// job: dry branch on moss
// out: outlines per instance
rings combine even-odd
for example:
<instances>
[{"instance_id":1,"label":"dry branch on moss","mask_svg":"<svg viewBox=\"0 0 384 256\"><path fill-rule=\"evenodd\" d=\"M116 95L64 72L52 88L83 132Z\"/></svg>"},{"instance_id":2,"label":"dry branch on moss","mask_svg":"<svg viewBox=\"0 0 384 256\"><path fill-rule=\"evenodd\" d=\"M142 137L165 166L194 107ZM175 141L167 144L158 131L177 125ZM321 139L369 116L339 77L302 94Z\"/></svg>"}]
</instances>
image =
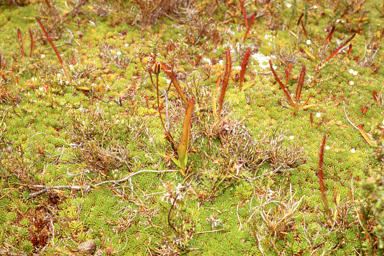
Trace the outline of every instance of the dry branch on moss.
<instances>
[{"instance_id":1,"label":"dry branch on moss","mask_svg":"<svg viewBox=\"0 0 384 256\"><path fill-rule=\"evenodd\" d=\"M143 170L136 172L129 175L122 179L118 180L109 180L101 182L96 184L88 185L84 187L78 186L56 186L34 185L28 185L20 184L27 187L32 188L40 189L39 191L32 193L28 196L28 199L30 199L47 192L50 190L70 190L88 192L91 188L92 187L94 188L101 185L110 183L117 184L121 183L128 180L132 177L138 174L146 172L155 173L175 172L177 170L159 170L161 171L153 170Z\"/></svg>"}]
</instances>

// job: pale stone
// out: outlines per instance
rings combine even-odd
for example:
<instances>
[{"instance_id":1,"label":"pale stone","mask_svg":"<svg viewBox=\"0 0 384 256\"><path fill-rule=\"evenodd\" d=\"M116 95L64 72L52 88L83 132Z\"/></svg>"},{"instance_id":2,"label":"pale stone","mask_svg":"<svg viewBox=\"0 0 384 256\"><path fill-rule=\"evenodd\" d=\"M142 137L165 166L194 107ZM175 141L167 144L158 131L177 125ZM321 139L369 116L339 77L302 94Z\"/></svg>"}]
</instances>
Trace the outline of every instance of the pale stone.
<instances>
[{"instance_id":1,"label":"pale stone","mask_svg":"<svg viewBox=\"0 0 384 256\"><path fill-rule=\"evenodd\" d=\"M93 240L90 240L86 241L82 243L78 246L78 249L83 252L85 252L89 254L93 254L96 250L96 244Z\"/></svg>"}]
</instances>

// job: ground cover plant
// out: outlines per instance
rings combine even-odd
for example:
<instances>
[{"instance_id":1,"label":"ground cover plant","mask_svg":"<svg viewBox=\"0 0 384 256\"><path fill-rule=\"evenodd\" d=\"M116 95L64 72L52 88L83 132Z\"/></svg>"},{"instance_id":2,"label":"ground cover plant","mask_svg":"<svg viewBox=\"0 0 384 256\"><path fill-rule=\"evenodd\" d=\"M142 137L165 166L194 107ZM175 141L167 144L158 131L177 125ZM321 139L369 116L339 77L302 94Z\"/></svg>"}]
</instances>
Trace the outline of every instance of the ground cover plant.
<instances>
[{"instance_id":1,"label":"ground cover plant","mask_svg":"<svg viewBox=\"0 0 384 256\"><path fill-rule=\"evenodd\" d=\"M384 7L382 1L366 0L275 0L156 1L152 0L115 1L95 0L64 1L60 0L7 0L0 3L0 255L260 255L384 255L384 113L384 80L382 40L384 33ZM86 251L85 243L94 245Z\"/></svg>"}]
</instances>

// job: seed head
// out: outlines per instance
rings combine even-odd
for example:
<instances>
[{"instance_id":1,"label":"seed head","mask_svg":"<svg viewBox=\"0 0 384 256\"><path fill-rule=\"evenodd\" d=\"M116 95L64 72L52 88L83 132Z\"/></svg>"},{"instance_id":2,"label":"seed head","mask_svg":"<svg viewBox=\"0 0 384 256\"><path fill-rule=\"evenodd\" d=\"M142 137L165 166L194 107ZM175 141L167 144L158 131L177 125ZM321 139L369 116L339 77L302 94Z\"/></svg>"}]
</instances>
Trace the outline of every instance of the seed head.
<instances>
[{"instance_id":1,"label":"seed head","mask_svg":"<svg viewBox=\"0 0 384 256\"><path fill-rule=\"evenodd\" d=\"M157 75L159 74L161 70L161 66L159 62L155 62L155 63L152 68L154 74Z\"/></svg>"}]
</instances>

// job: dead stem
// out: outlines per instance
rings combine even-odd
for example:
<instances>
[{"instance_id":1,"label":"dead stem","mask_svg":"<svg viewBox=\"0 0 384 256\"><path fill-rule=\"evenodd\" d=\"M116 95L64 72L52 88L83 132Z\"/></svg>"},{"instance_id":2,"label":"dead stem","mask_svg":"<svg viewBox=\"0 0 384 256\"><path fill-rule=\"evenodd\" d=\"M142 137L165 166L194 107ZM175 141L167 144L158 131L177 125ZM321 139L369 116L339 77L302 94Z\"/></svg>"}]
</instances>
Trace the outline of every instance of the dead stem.
<instances>
[{"instance_id":1,"label":"dead stem","mask_svg":"<svg viewBox=\"0 0 384 256\"><path fill-rule=\"evenodd\" d=\"M179 194L176 194L176 195L172 204L169 210L167 218L169 226L173 227L171 228L173 229L178 233L179 233L181 232L177 230L171 222L170 219L170 215L173 208L176 202L177 198Z\"/></svg>"}]
</instances>

